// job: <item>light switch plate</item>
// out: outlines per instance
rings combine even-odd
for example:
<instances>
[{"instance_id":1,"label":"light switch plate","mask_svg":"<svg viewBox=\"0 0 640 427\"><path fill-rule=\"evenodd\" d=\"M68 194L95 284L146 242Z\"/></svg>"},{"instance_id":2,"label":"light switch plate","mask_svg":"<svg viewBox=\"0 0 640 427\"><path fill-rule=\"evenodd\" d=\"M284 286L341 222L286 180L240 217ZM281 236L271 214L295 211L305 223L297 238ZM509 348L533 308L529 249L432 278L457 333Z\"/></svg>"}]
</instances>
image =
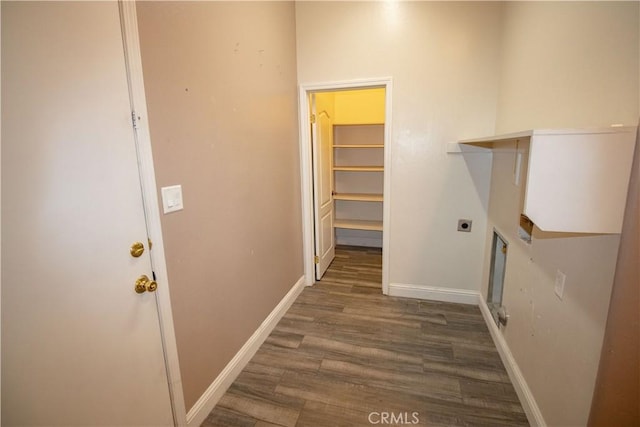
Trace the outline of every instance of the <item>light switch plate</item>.
<instances>
[{"instance_id":1,"label":"light switch plate","mask_svg":"<svg viewBox=\"0 0 640 427\"><path fill-rule=\"evenodd\" d=\"M161 191L163 207L164 214L177 211L184 209L182 195L182 190L181 185L172 185L174 186L162 187Z\"/></svg>"}]
</instances>

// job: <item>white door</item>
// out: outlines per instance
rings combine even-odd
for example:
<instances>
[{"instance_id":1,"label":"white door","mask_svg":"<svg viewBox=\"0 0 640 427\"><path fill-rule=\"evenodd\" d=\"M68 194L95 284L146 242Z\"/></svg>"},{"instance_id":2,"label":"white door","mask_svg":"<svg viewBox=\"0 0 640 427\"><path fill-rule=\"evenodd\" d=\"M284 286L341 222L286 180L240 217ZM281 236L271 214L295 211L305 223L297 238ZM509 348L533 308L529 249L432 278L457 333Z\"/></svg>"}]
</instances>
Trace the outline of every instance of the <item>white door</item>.
<instances>
[{"instance_id":1,"label":"white door","mask_svg":"<svg viewBox=\"0 0 640 427\"><path fill-rule=\"evenodd\" d=\"M135 293L133 284L140 275L152 276L133 131L118 7L116 1L104 2L2 2L2 422L7 425L169 425L173 422L155 293ZM145 242L145 253L137 259L130 254L130 247L135 241Z\"/></svg>"},{"instance_id":2,"label":"white door","mask_svg":"<svg viewBox=\"0 0 640 427\"><path fill-rule=\"evenodd\" d=\"M317 112L315 95L311 94L311 101L312 117L316 118L312 121L312 144L314 179L314 214L315 254L316 258L315 265L316 280L320 280L335 257L335 234L333 226L334 220L334 210L332 192L333 173L332 169L333 159L332 153L333 135L332 123L326 111L322 110Z\"/></svg>"}]
</instances>

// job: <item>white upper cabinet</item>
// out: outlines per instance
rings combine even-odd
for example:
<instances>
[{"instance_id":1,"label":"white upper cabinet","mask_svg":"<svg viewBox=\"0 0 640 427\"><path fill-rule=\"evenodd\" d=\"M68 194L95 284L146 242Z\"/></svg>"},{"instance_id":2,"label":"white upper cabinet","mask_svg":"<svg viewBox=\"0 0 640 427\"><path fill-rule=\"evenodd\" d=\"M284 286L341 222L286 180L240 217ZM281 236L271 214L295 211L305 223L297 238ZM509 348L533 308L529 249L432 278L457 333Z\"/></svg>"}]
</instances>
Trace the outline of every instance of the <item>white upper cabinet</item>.
<instances>
[{"instance_id":1,"label":"white upper cabinet","mask_svg":"<svg viewBox=\"0 0 640 427\"><path fill-rule=\"evenodd\" d=\"M636 135L636 127L619 127L593 130L532 130L510 134L464 140L459 144L491 148L495 143L507 141L529 142L528 168L525 183L524 214L532 220L541 230L555 232L596 233L621 233Z\"/></svg>"}]
</instances>

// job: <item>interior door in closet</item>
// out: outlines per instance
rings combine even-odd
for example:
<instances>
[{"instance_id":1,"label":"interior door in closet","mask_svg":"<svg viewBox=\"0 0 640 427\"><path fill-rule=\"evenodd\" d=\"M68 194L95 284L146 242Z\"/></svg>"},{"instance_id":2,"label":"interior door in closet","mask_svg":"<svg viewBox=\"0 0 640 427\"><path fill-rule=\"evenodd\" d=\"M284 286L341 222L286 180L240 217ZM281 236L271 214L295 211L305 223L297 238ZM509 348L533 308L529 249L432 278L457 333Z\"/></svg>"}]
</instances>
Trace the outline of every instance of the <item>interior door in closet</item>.
<instances>
[{"instance_id":1,"label":"interior door in closet","mask_svg":"<svg viewBox=\"0 0 640 427\"><path fill-rule=\"evenodd\" d=\"M332 190L333 168L332 147L333 129L329 112L323 108L322 103L316 99L316 95L312 93L311 102L312 123L311 128L313 161L314 181L314 226L315 248L315 270L316 280L320 280L335 257L334 209Z\"/></svg>"}]
</instances>

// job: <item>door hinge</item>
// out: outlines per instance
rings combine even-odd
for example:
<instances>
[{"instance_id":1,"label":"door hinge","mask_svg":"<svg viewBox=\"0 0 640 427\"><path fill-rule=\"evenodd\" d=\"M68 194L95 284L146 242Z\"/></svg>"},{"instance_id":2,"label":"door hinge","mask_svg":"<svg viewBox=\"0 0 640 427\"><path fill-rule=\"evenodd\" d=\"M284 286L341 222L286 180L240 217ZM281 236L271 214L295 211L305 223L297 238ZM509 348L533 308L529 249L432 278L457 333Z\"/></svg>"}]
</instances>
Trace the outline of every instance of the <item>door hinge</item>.
<instances>
[{"instance_id":1,"label":"door hinge","mask_svg":"<svg viewBox=\"0 0 640 427\"><path fill-rule=\"evenodd\" d=\"M315 114L312 114L310 117L310 122L311 124L315 124L316 122L316 118Z\"/></svg>"},{"instance_id":2,"label":"door hinge","mask_svg":"<svg viewBox=\"0 0 640 427\"><path fill-rule=\"evenodd\" d=\"M134 129L138 129L138 122L140 118L135 111L133 111L131 112L132 124Z\"/></svg>"},{"instance_id":3,"label":"door hinge","mask_svg":"<svg viewBox=\"0 0 640 427\"><path fill-rule=\"evenodd\" d=\"M319 264L319 260L320 262L319 256L314 256L314 264Z\"/></svg>"}]
</instances>

